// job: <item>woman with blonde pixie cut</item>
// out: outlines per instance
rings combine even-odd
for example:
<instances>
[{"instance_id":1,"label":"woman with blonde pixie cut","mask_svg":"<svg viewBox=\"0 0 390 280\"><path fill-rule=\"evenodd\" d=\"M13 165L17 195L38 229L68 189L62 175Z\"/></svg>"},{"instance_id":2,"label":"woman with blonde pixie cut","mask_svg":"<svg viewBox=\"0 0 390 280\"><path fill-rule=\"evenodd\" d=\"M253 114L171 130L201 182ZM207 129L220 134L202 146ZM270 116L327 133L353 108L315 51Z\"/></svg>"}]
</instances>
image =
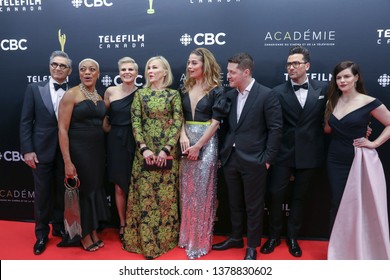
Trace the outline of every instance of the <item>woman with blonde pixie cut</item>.
<instances>
[{"instance_id":1,"label":"woman with blonde pixie cut","mask_svg":"<svg viewBox=\"0 0 390 280\"><path fill-rule=\"evenodd\" d=\"M182 152L185 156L181 159L180 188L181 222L179 246L186 249L187 256L191 259L198 258L208 253L212 246L213 227L216 210L216 188L217 182L218 138L216 133L219 127L220 122L227 114L229 107L224 96L224 90L221 86L220 77L221 70L213 54L205 48L198 48L191 52L187 61L186 78L184 86L181 90L181 94L185 123L181 130L180 143Z\"/></svg>"},{"instance_id":2,"label":"woman with blonde pixie cut","mask_svg":"<svg viewBox=\"0 0 390 280\"><path fill-rule=\"evenodd\" d=\"M126 223L123 247L127 251L145 255L145 259L153 259L172 249L177 246L179 225L178 208L178 193L179 165L175 149L179 136L182 123L182 115L181 100L178 91L168 88L172 82L172 74L168 61L161 55L148 60L145 69L146 86L135 93L134 99L131 109L131 117L136 146L136 153L134 161L128 197L126 216ZM172 160L167 157L172 156Z\"/></svg>"}]
</instances>

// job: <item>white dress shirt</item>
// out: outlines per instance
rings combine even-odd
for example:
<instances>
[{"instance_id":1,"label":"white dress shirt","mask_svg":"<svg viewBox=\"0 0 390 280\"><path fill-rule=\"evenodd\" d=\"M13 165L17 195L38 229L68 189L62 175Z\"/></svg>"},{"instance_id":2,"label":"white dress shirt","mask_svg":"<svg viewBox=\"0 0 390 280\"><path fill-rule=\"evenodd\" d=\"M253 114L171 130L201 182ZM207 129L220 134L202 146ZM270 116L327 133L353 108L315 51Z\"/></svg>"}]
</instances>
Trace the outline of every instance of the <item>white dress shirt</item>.
<instances>
[{"instance_id":1,"label":"white dress shirt","mask_svg":"<svg viewBox=\"0 0 390 280\"><path fill-rule=\"evenodd\" d=\"M244 106L248 97L250 91L255 81L256 80L252 78L252 80L242 93L237 89L238 90L237 105L237 122L238 122Z\"/></svg>"},{"instance_id":2,"label":"white dress shirt","mask_svg":"<svg viewBox=\"0 0 390 280\"><path fill-rule=\"evenodd\" d=\"M298 100L301 105L302 109L304 107L307 97L308 93L308 89L300 88L299 90L295 91L295 94ZM298 84L291 81L293 86ZM308 83L308 79L305 79L307 80L303 83Z\"/></svg>"},{"instance_id":3,"label":"white dress shirt","mask_svg":"<svg viewBox=\"0 0 390 280\"><path fill-rule=\"evenodd\" d=\"M60 88L56 91L54 87L54 83L58 83L53 79L50 79L50 83L49 81L50 87L50 92L53 105L54 109L57 118L58 120L58 108L61 100L65 92L66 91L61 88Z\"/></svg>"}]
</instances>

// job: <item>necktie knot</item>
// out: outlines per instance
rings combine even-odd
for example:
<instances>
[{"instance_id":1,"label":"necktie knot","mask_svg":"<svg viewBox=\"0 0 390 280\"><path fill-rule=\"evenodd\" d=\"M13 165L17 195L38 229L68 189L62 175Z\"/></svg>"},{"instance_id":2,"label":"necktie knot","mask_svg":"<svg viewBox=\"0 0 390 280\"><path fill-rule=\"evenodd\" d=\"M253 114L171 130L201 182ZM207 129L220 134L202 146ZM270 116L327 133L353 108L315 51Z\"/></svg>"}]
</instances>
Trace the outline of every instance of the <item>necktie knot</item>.
<instances>
[{"instance_id":1,"label":"necktie knot","mask_svg":"<svg viewBox=\"0 0 390 280\"><path fill-rule=\"evenodd\" d=\"M62 83L61 85L57 83L54 83L54 87L55 91L56 91L61 88L62 88L65 92L67 88L67 84L66 83Z\"/></svg>"},{"instance_id":2,"label":"necktie knot","mask_svg":"<svg viewBox=\"0 0 390 280\"><path fill-rule=\"evenodd\" d=\"M294 91L298 91L300 88L307 89L308 89L308 83L304 83L301 85L293 85L293 87Z\"/></svg>"}]
</instances>

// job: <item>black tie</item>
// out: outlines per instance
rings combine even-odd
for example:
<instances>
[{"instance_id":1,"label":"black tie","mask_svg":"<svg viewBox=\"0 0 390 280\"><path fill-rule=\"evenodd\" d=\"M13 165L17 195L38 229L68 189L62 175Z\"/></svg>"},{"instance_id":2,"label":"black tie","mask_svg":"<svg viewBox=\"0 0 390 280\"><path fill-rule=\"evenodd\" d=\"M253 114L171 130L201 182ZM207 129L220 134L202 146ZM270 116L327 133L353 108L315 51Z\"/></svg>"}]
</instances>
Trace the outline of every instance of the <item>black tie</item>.
<instances>
[{"instance_id":1,"label":"black tie","mask_svg":"<svg viewBox=\"0 0 390 280\"><path fill-rule=\"evenodd\" d=\"M57 83L54 83L54 87L56 92L59 88L62 88L65 92L67 88L67 84L66 83L62 83L61 85Z\"/></svg>"},{"instance_id":2,"label":"black tie","mask_svg":"<svg viewBox=\"0 0 390 280\"><path fill-rule=\"evenodd\" d=\"M300 88L307 89L308 89L308 83L305 83L301 85L293 85L293 87L294 91L298 91Z\"/></svg>"}]
</instances>

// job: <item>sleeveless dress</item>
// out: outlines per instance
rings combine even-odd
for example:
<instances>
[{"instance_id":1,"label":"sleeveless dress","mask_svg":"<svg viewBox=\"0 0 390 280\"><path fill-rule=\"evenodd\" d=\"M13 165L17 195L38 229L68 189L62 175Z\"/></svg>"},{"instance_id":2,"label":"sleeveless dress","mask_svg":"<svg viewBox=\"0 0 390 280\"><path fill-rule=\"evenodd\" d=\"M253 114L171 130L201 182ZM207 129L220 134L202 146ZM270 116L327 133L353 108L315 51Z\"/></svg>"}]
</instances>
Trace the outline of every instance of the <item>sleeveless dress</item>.
<instances>
[{"instance_id":1,"label":"sleeveless dress","mask_svg":"<svg viewBox=\"0 0 390 280\"><path fill-rule=\"evenodd\" d=\"M371 102L349 113L339 120L332 114L329 119L329 124L332 128L331 141L329 145L327 166L329 181L331 189L331 228L333 226L329 243L328 254L328 259L385 259L389 257L390 249L387 210L386 184L382 165L375 149L355 148L352 143L354 139L364 137L371 117L371 111L383 104L376 99Z\"/></svg>"},{"instance_id":2,"label":"sleeveless dress","mask_svg":"<svg viewBox=\"0 0 390 280\"><path fill-rule=\"evenodd\" d=\"M132 130L130 109L133 101L135 92L121 99L113 101L110 105L109 118L111 129L107 137L107 160L108 178L110 182L117 184L124 192L128 193L131 173L135 149L135 142Z\"/></svg>"},{"instance_id":3,"label":"sleeveless dress","mask_svg":"<svg viewBox=\"0 0 390 280\"><path fill-rule=\"evenodd\" d=\"M173 161L171 170L151 171L143 170L142 167L144 159L137 148L134 160L127 205L123 247L127 251L142 254L148 259L155 258L177 246L179 225L178 208L179 166L175 149L170 150ZM131 114L134 137L138 148L141 143L145 143L155 154L159 153L164 146L176 147L182 124L182 112L180 95L177 90L167 89L156 91L147 88L137 90L135 94L131 110Z\"/></svg>"},{"instance_id":4,"label":"sleeveless dress","mask_svg":"<svg viewBox=\"0 0 390 280\"><path fill-rule=\"evenodd\" d=\"M110 212L104 188L105 152L104 134L102 125L106 110L104 102L99 100L96 106L93 101L86 99L75 105L72 114L69 130L69 144L71 159L76 168L80 182L79 193L80 214L82 233L83 237L89 234L94 230L98 229L101 221L108 221L110 218Z\"/></svg>"},{"instance_id":5,"label":"sleeveless dress","mask_svg":"<svg viewBox=\"0 0 390 280\"><path fill-rule=\"evenodd\" d=\"M181 223L180 230L179 247L186 248L186 253L189 259L195 259L207 254L211 250L213 234L213 229L216 210L216 198L218 159L218 137L216 133L200 151L200 156L199 160L193 161L182 157L180 165L180 189ZM185 121L184 128L191 145L194 145L203 135L210 125L210 120L214 119L219 121L227 115L226 98L224 98L224 91L222 87L216 87L196 103L194 118L192 118L190 97L188 92L182 92L182 98L183 110Z\"/></svg>"}]
</instances>

